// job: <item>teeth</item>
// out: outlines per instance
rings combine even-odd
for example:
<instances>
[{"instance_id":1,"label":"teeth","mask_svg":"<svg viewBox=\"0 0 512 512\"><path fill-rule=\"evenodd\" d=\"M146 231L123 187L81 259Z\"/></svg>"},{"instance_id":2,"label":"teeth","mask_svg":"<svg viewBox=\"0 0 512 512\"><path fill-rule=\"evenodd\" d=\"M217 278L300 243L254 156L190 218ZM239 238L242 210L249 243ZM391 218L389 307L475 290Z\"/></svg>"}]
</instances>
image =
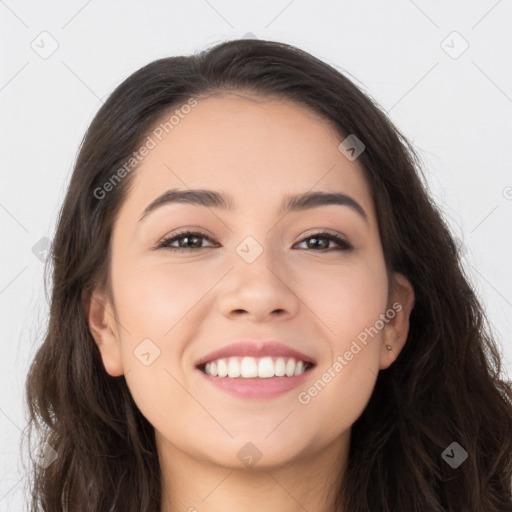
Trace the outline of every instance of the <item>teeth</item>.
<instances>
[{"instance_id":1,"label":"teeth","mask_svg":"<svg viewBox=\"0 0 512 512\"><path fill-rule=\"evenodd\" d=\"M296 364L294 360L293 359L289 359L291 360L288 360L285 371L286 375L290 377L294 375L295 368Z\"/></svg>"},{"instance_id":2,"label":"teeth","mask_svg":"<svg viewBox=\"0 0 512 512\"><path fill-rule=\"evenodd\" d=\"M240 376L241 372L241 366L234 358L230 358L228 361L228 374L229 378L235 378Z\"/></svg>"},{"instance_id":3,"label":"teeth","mask_svg":"<svg viewBox=\"0 0 512 512\"><path fill-rule=\"evenodd\" d=\"M286 364L284 359L282 358L278 358L275 363L274 372L275 372L275 376L279 376L280 377L285 375L286 371Z\"/></svg>"},{"instance_id":4,"label":"teeth","mask_svg":"<svg viewBox=\"0 0 512 512\"><path fill-rule=\"evenodd\" d=\"M270 378L274 376L274 364L271 357L264 357L259 360L258 369L258 378Z\"/></svg>"},{"instance_id":5,"label":"teeth","mask_svg":"<svg viewBox=\"0 0 512 512\"><path fill-rule=\"evenodd\" d=\"M255 358L249 357L244 357L241 362L241 371L240 373L243 378L251 378L258 377L258 364Z\"/></svg>"},{"instance_id":6,"label":"teeth","mask_svg":"<svg viewBox=\"0 0 512 512\"><path fill-rule=\"evenodd\" d=\"M221 359L217 361L217 368L218 376L221 377L226 377L228 374L228 368L225 360L223 359Z\"/></svg>"},{"instance_id":7,"label":"teeth","mask_svg":"<svg viewBox=\"0 0 512 512\"><path fill-rule=\"evenodd\" d=\"M288 376L289 377L303 374L310 366L308 363L290 358L279 357L275 358L266 356L261 358L247 357L233 357L221 359L207 363L204 368L204 372L209 375L213 376L235 378L267 378Z\"/></svg>"}]
</instances>

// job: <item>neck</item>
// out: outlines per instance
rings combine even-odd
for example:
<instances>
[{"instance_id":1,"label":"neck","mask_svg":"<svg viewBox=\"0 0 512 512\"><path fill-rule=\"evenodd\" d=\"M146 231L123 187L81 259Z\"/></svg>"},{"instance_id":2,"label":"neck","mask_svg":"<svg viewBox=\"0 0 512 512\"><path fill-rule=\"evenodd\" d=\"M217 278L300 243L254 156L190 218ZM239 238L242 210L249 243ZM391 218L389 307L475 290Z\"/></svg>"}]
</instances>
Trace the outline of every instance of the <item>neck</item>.
<instances>
[{"instance_id":1,"label":"neck","mask_svg":"<svg viewBox=\"0 0 512 512\"><path fill-rule=\"evenodd\" d=\"M157 435L163 487L161 512L223 512L235 510L244 510L244 512L258 512L262 510L278 510L282 512L333 512L335 498L345 471L348 454L350 431L320 451L306 455L275 467L256 464L252 467L242 469L215 465L208 461L195 459L180 451Z\"/></svg>"}]
</instances>

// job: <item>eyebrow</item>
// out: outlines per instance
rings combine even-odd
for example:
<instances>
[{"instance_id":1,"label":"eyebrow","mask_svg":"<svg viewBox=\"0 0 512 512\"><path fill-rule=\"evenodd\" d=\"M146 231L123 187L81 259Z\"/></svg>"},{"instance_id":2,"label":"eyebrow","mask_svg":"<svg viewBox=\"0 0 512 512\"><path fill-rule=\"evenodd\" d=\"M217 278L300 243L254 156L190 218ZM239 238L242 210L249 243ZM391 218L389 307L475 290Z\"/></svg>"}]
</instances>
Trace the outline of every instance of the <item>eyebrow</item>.
<instances>
[{"instance_id":1,"label":"eyebrow","mask_svg":"<svg viewBox=\"0 0 512 512\"><path fill-rule=\"evenodd\" d=\"M222 193L211 190L201 189L192 189L186 190L170 189L158 197L145 208L139 222L149 215L149 213L164 205L175 203L182 203L221 209L231 211L238 209L238 204L233 198ZM364 210L356 200L346 194L335 192L326 192L318 191L294 195L285 196L284 200L277 212L277 216L283 216L289 212L302 211L322 206L331 205L347 206L357 213L368 223L368 216Z\"/></svg>"}]
</instances>

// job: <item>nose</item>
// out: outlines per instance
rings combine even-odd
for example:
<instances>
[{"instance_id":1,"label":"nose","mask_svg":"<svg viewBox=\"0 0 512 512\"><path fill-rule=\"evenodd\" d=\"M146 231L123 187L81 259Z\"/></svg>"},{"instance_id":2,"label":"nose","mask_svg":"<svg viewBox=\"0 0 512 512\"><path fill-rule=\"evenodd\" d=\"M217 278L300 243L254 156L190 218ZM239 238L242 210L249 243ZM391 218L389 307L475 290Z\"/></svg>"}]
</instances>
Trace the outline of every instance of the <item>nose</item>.
<instances>
[{"instance_id":1,"label":"nose","mask_svg":"<svg viewBox=\"0 0 512 512\"><path fill-rule=\"evenodd\" d=\"M249 263L237 255L233 260L233 267L226 277L223 288L219 298L219 305L221 313L226 317L232 319L243 317L257 322L281 320L289 319L297 314L300 301L293 289L293 278L283 265L278 265L276 258L271 258L270 251L265 251L253 262Z\"/></svg>"}]
</instances>

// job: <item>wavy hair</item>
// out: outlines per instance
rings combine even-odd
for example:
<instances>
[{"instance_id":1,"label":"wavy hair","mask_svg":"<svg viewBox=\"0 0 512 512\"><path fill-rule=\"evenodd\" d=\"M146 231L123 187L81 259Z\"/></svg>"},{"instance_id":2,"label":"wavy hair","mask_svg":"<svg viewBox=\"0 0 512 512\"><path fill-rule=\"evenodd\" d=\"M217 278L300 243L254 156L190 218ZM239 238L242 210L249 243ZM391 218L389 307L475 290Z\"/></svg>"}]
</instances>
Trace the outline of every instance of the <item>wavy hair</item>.
<instances>
[{"instance_id":1,"label":"wavy hair","mask_svg":"<svg viewBox=\"0 0 512 512\"><path fill-rule=\"evenodd\" d=\"M420 159L411 144L391 122L376 101L335 68L290 44L254 39L225 41L194 55L162 58L142 67L120 84L98 111L83 138L58 221L51 250L52 284L49 320L45 337L32 362L26 381L29 439L36 428L43 447L51 447L59 456L49 464L31 460L31 510L50 512L106 511L159 512L162 502L161 476L153 428L134 403L124 378L107 375L98 349L89 330L84 306L96 284L109 289L110 239L113 223L137 168L126 176L100 201L95 194L132 155L155 122L190 99L226 92L248 92L263 96L291 100L314 111L334 126L342 138L354 133L366 146L359 158L375 204L386 267L405 275L414 287L415 299L407 341L396 361L388 369L380 371L373 393L363 413L352 426L348 471L337 492L336 511L367 512L507 512L512 511L512 387L502 377L500 354L482 306L461 263L457 245L439 209L430 198ZM455 441L469 454L464 462L454 469L443 459L443 452Z\"/></svg>"}]
</instances>

